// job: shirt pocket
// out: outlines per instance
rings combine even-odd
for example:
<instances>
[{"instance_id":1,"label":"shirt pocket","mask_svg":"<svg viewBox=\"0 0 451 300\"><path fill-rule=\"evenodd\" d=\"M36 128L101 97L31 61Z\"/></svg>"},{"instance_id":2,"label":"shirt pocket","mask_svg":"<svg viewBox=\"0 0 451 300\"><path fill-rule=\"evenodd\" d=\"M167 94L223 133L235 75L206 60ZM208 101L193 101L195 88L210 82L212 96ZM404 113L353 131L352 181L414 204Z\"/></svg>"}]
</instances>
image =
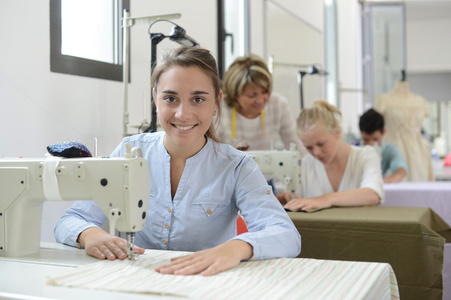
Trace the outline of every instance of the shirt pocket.
<instances>
[{"instance_id":1,"label":"shirt pocket","mask_svg":"<svg viewBox=\"0 0 451 300\"><path fill-rule=\"evenodd\" d=\"M217 217L222 214L228 205L220 201L207 201L209 202L205 202L193 203L194 208L201 216L206 217Z\"/></svg>"},{"instance_id":2,"label":"shirt pocket","mask_svg":"<svg viewBox=\"0 0 451 300\"><path fill-rule=\"evenodd\" d=\"M234 236L234 229L232 219L233 209L231 209L231 203L226 201L223 199L207 198L209 199L197 199L191 203L192 214L189 218L191 222L190 230L190 234L192 234L192 241L196 241L193 246L197 250L210 248L226 241Z\"/></svg>"}]
</instances>

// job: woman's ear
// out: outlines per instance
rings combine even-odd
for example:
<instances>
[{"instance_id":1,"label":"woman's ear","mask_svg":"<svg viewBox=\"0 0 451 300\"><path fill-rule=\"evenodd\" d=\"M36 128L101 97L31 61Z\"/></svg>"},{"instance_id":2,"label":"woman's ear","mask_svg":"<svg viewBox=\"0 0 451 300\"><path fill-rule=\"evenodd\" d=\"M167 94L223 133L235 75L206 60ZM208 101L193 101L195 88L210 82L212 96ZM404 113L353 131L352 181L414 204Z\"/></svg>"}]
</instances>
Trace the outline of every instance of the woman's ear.
<instances>
[{"instance_id":1,"label":"woman's ear","mask_svg":"<svg viewBox=\"0 0 451 300\"><path fill-rule=\"evenodd\" d=\"M336 128L334 134L335 132L334 136L335 134L336 138L340 138L341 136L341 128Z\"/></svg>"}]
</instances>

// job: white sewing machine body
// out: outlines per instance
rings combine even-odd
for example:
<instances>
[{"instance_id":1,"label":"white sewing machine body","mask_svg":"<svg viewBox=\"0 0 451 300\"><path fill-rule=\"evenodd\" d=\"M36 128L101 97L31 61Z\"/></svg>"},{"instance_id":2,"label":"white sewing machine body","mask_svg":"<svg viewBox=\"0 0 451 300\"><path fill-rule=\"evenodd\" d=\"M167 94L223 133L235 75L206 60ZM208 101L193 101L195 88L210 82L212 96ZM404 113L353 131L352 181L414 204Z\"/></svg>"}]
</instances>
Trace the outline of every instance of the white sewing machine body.
<instances>
[{"instance_id":1,"label":"white sewing machine body","mask_svg":"<svg viewBox=\"0 0 451 300\"><path fill-rule=\"evenodd\" d=\"M95 200L108 218L110 223L110 233L115 228L121 232L132 233L143 230L149 203L150 185L149 171L147 161L141 157L133 157L112 158L62 158L51 172L56 177L54 186L48 187L48 182L53 181L45 176L46 170L46 159L6 158L0 159L0 256L21 256L39 252L42 209L44 201L51 200ZM60 199L52 199L55 192Z\"/></svg>"},{"instance_id":2,"label":"white sewing machine body","mask_svg":"<svg viewBox=\"0 0 451 300\"><path fill-rule=\"evenodd\" d=\"M284 186L284 191L290 191L294 192L300 186L301 178L301 155L294 144L292 144L290 150L271 150L245 151L245 153L251 155L258 165L263 174L268 175L275 175L281 182Z\"/></svg>"}]
</instances>

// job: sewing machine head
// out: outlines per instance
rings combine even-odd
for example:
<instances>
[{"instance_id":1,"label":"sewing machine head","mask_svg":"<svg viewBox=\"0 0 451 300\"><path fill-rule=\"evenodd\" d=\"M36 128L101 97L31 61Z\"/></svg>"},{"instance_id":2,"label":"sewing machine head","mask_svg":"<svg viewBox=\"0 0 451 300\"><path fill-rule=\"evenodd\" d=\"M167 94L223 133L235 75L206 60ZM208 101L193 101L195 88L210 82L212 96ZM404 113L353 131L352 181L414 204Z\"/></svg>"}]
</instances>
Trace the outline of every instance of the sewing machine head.
<instances>
[{"instance_id":1,"label":"sewing machine head","mask_svg":"<svg viewBox=\"0 0 451 300\"><path fill-rule=\"evenodd\" d=\"M283 185L284 191L290 191L294 192L300 186L301 176L301 154L296 148L296 144L291 144L290 150L282 150L280 151L276 150L246 151L245 153L251 155L258 165L263 174L268 175L275 175Z\"/></svg>"},{"instance_id":2,"label":"sewing machine head","mask_svg":"<svg viewBox=\"0 0 451 300\"><path fill-rule=\"evenodd\" d=\"M45 159L0 159L0 188L1 192L0 201L0 256L21 256L39 252L42 209L44 201L71 200L95 200L108 218L110 223L110 233L116 229L121 232L132 233L143 230L147 213L150 190L150 182L148 164L143 157L135 157L128 151L124 157L116 158L83 158L57 159L53 157Z\"/></svg>"}]
</instances>

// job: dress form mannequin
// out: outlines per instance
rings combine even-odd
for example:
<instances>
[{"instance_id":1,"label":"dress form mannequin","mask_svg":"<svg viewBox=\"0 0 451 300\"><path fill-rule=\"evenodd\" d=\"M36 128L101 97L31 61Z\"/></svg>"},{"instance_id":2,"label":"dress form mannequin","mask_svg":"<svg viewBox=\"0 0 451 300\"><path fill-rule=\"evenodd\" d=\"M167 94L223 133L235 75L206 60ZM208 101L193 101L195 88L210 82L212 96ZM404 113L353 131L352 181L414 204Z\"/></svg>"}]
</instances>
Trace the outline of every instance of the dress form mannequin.
<instances>
[{"instance_id":1,"label":"dress form mannequin","mask_svg":"<svg viewBox=\"0 0 451 300\"><path fill-rule=\"evenodd\" d=\"M385 122L386 134L384 138L385 142L397 145L401 151L407 163L409 171L406 181L433 181L434 179L430 152L421 135L421 127L424 119L430 115L429 107L426 100L422 97L409 91L409 84L405 81L398 82L393 90L387 93L377 96L374 103L374 109L384 116Z\"/></svg>"}]
</instances>

